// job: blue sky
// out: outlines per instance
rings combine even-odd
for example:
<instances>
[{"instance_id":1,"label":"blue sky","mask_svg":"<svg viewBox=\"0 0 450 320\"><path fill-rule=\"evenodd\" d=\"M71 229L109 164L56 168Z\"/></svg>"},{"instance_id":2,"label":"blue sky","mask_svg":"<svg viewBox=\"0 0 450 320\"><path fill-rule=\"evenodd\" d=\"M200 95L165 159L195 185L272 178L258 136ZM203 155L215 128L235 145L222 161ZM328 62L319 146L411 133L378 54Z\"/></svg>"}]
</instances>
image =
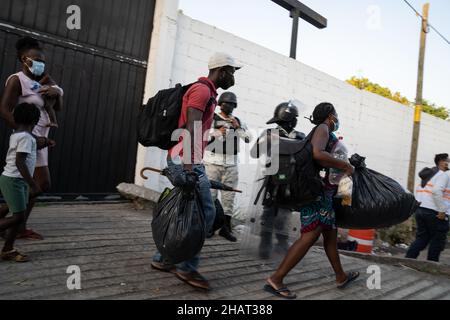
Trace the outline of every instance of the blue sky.
<instances>
[{"instance_id":1,"label":"blue sky","mask_svg":"<svg viewBox=\"0 0 450 320\"><path fill-rule=\"evenodd\" d=\"M328 18L328 29L319 30L302 20L299 33L298 60L345 81L353 75L366 77L406 96L411 100L415 98L417 78L420 20L402 0L304 0L303 3ZM288 12L269 0L180 0L180 7L186 15L207 23L285 55L289 55L290 39L292 24ZM425 71L424 98L450 109L450 46L432 30L428 36ZM450 39L450 0L430 0L430 23ZM410 0L411 4L421 12L425 0Z\"/></svg>"}]
</instances>

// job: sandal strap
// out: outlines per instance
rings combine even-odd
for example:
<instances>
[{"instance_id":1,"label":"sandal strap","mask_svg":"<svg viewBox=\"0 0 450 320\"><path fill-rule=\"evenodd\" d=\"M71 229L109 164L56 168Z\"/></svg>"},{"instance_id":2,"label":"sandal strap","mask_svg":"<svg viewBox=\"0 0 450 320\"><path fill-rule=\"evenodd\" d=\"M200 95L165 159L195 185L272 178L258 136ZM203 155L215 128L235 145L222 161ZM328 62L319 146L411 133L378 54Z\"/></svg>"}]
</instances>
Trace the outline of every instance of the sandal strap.
<instances>
[{"instance_id":1,"label":"sandal strap","mask_svg":"<svg viewBox=\"0 0 450 320\"><path fill-rule=\"evenodd\" d=\"M17 249L13 249L13 250L5 252L2 252L2 255L7 255L16 254L20 254Z\"/></svg>"}]
</instances>

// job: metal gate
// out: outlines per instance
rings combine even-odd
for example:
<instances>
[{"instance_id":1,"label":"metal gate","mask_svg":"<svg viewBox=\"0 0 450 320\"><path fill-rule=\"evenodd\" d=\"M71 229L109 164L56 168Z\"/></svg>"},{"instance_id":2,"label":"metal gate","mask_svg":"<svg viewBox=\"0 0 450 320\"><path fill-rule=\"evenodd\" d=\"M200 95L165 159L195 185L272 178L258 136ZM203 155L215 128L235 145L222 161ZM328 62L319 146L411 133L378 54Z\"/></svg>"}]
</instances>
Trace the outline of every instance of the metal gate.
<instances>
[{"instance_id":1,"label":"metal gate","mask_svg":"<svg viewBox=\"0 0 450 320\"><path fill-rule=\"evenodd\" d=\"M155 0L0 0L0 89L4 86L7 77L21 69L16 57L15 43L21 36L29 35L39 40L44 46L49 73L65 91L64 106L58 118L60 128L50 134L58 145L50 151L50 168L52 179L52 194L104 194L115 193L117 184L121 182L134 182L137 147L135 120L138 109L142 102L153 21ZM67 21L75 11L68 13L68 7L74 5L80 9L81 30L68 30ZM2 120L0 127L0 161L3 165L8 143L9 131Z\"/></svg>"}]
</instances>

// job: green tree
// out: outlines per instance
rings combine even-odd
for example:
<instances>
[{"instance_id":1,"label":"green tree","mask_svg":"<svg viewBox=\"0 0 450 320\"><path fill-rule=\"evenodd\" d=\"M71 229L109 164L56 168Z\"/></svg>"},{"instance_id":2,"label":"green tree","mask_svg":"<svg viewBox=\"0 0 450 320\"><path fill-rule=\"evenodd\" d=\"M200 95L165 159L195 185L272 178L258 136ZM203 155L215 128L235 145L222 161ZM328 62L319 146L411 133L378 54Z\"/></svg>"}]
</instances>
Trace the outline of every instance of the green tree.
<instances>
[{"instance_id":1,"label":"green tree","mask_svg":"<svg viewBox=\"0 0 450 320\"><path fill-rule=\"evenodd\" d=\"M352 77L352 78L346 81L348 83L352 85L361 90L365 90L374 93L402 104L410 107L414 107L414 103L410 101L405 97L398 92L393 93L389 88L382 86L376 83L372 83L369 79L365 78ZM423 112L424 112L437 117L445 120L449 119L450 115L449 110L443 106L437 106L433 103L423 99Z\"/></svg>"},{"instance_id":2,"label":"green tree","mask_svg":"<svg viewBox=\"0 0 450 320\"><path fill-rule=\"evenodd\" d=\"M423 100L423 104L422 109L423 107L423 112L427 113L442 119L446 120L449 118L450 114L448 109L443 106L435 106L437 105L426 100Z\"/></svg>"}]
</instances>

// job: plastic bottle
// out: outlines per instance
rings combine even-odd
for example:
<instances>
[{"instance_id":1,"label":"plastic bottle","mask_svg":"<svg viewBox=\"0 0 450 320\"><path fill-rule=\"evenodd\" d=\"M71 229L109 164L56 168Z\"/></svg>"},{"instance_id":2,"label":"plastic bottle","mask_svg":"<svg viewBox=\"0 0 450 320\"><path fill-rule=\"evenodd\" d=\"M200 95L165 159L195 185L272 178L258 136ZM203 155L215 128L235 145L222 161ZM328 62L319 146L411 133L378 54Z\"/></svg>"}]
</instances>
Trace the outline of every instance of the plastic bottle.
<instances>
[{"instance_id":1,"label":"plastic bottle","mask_svg":"<svg viewBox=\"0 0 450 320\"><path fill-rule=\"evenodd\" d=\"M337 159L339 159L348 162L348 151L342 141L343 139L341 136L338 141L337 144L332 152L332 156ZM339 185L340 180L345 176L344 172L341 170L333 168L330 168L329 175L329 180L330 184L335 185Z\"/></svg>"}]
</instances>

